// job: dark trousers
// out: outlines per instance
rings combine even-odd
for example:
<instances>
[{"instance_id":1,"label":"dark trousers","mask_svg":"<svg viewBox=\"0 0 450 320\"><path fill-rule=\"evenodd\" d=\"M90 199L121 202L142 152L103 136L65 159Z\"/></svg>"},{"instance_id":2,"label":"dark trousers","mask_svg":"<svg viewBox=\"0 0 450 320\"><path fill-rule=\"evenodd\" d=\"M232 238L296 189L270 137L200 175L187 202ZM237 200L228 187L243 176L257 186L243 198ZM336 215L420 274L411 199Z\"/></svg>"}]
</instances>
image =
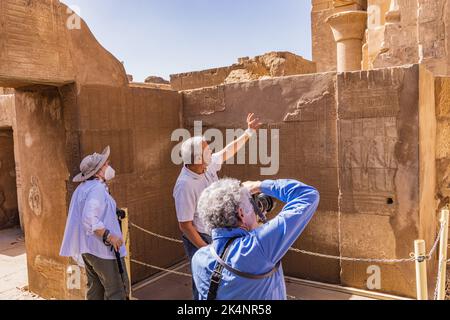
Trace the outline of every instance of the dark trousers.
<instances>
[{"instance_id":1,"label":"dark trousers","mask_svg":"<svg viewBox=\"0 0 450 320\"><path fill-rule=\"evenodd\" d=\"M129 280L124 258L122 260L122 265L124 270L123 281L119 271L117 260L108 260L99 258L90 254L83 254L82 257L85 263L86 273L88 281L87 288L87 300L125 300L130 295Z\"/></svg>"},{"instance_id":2,"label":"dark trousers","mask_svg":"<svg viewBox=\"0 0 450 320\"><path fill-rule=\"evenodd\" d=\"M198 250L198 248L193 244L183 235L182 239L186 254L189 260L189 262L192 262L192 259L195 254ZM193 298L194 300L198 300L198 296L199 296L194 280L193 276L192 279L192 288ZM208 244L211 244L212 240L212 239L209 235L200 233L201 238Z\"/></svg>"}]
</instances>

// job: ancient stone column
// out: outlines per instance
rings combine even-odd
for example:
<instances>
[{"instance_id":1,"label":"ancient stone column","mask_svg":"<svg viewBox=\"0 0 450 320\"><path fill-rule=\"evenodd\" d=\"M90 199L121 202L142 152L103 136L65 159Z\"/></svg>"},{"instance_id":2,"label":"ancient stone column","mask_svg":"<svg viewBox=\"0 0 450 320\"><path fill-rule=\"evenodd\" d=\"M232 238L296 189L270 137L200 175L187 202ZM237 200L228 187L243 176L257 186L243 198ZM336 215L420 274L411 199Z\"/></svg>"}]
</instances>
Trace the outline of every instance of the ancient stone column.
<instances>
[{"instance_id":1,"label":"ancient stone column","mask_svg":"<svg viewBox=\"0 0 450 320\"><path fill-rule=\"evenodd\" d=\"M327 19L327 22L330 26L333 32L335 40L337 44L337 71L339 72L361 70L362 52L362 42L367 23L367 12L363 11L345 11L334 14Z\"/></svg>"}]
</instances>

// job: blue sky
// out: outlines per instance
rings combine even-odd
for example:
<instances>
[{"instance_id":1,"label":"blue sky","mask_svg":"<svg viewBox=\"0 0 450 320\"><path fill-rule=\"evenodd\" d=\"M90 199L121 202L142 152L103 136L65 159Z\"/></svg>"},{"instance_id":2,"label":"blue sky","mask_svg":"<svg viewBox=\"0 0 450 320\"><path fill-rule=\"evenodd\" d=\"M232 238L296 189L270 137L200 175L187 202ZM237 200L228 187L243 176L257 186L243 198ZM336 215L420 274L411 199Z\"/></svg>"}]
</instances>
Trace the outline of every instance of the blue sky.
<instances>
[{"instance_id":1,"label":"blue sky","mask_svg":"<svg viewBox=\"0 0 450 320\"><path fill-rule=\"evenodd\" d=\"M133 75L135 81L143 81L148 75L157 75L168 79L170 74L199 70L230 65L236 62L238 57L259 55L271 51L290 51L311 60L310 0L125 0L62 0L65 4L78 7L81 15L86 21L101 44L121 61L125 61L125 67L128 73Z\"/></svg>"}]
</instances>

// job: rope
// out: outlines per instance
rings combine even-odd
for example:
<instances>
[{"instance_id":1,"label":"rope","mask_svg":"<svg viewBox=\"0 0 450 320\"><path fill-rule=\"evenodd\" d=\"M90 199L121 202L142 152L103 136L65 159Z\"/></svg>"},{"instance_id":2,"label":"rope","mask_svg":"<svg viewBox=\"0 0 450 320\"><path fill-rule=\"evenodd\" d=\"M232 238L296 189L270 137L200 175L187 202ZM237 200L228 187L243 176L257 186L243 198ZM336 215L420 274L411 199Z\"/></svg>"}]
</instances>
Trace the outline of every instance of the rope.
<instances>
[{"instance_id":1,"label":"rope","mask_svg":"<svg viewBox=\"0 0 450 320\"><path fill-rule=\"evenodd\" d=\"M381 263L385 264L402 263L413 262L417 261L430 260L434 254L437 248L439 242L440 236L443 230L443 223L441 223L441 228L431 249L427 255L423 257L414 257L413 252L409 258L395 259L388 259L366 258L353 258L349 257L337 256L313 252L299 249L295 248L290 248L289 251L322 258L338 260L345 261L362 262L369 263ZM158 238L177 243L182 243L182 241L180 240L158 234L145 229L131 222L130 225L150 235L154 236ZM450 258L449 260L446 262L450 262Z\"/></svg>"},{"instance_id":2,"label":"rope","mask_svg":"<svg viewBox=\"0 0 450 320\"><path fill-rule=\"evenodd\" d=\"M162 271L174 274L191 278L193 276L190 274L163 268L149 264L133 259L131 259L131 262L147 267L161 271Z\"/></svg>"},{"instance_id":3,"label":"rope","mask_svg":"<svg viewBox=\"0 0 450 320\"><path fill-rule=\"evenodd\" d=\"M438 233L432 247L427 255L420 257L415 257L412 252L410 258L394 259L357 258L354 258L342 256L337 256L313 252L290 247L289 251L322 258L346 261L389 264L398 263L403 263L428 260L431 260L438 246L440 237L444 230L444 222L442 222ZM191 278L192 274L185 273L164 268L145 263L131 258L131 262L157 270ZM184 243L180 240L158 234L145 229L135 224L130 222L130 226L135 228L150 235L158 238L176 243ZM434 292L434 300L437 300L439 288L438 289L439 280L441 277L441 263L450 263L450 259L446 260L447 261L440 260L438 266L438 271L435 289ZM291 299L296 297L291 296Z\"/></svg>"},{"instance_id":4,"label":"rope","mask_svg":"<svg viewBox=\"0 0 450 320\"><path fill-rule=\"evenodd\" d=\"M143 232L156 237L162 239L170 241L177 243L184 243L180 240L168 237L161 235L158 234L145 229L133 223L130 223L131 226L140 230Z\"/></svg>"},{"instance_id":5,"label":"rope","mask_svg":"<svg viewBox=\"0 0 450 320\"><path fill-rule=\"evenodd\" d=\"M438 300L438 295L439 289L438 284L439 286L439 279L441 279L442 272L441 271L441 265L443 261L439 261L438 268L437 278L436 281L434 293L434 300Z\"/></svg>"},{"instance_id":6,"label":"rope","mask_svg":"<svg viewBox=\"0 0 450 320\"><path fill-rule=\"evenodd\" d=\"M435 251L436 251L438 243L439 243L440 237L443 231L444 231L444 227L445 223L443 222L441 222L440 229L438 233L435 241L433 246L428 255L428 260L430 260Z\"/></svg>"},{"instance_id":7,"label":"rope","mask_svg":"<svg viewBox=\"0 0 450 320\"><path fill-rule=\"evenodd\" d=\"M392 259L358 258L353 258L340 256L336 256L318 253L310 252L311 251L302 250L294 248L289 249L289 250L294 252L303 254L311 256L319 257L323 258L330 259L345 261L361 262L372 263L383 263L387 264L394 263L398 263L413 262L417 259L414 257L407 258L401 259Z\"/></svg>"},{"instance_id":8,"label":"rope","mask_svg":"<svg viewBox=\"0 0 450 320\"><path fill-rule=\"evenodd\" d=\"M439 279L441 279L442 274L441 269L441 265L446 261L439 259L438 268L437 278L436 280L434 294L434 300L438 300L438 295L439 289L438 284L439 286ZM445 223L443 222L441 222L441 229L438 235L439 239L444 231L444 227L443 229ZM434 250L435 251L437 247L437 246L435 243ZM448 260L447 261L448 263Z\"/></svg>"}]
</instances>

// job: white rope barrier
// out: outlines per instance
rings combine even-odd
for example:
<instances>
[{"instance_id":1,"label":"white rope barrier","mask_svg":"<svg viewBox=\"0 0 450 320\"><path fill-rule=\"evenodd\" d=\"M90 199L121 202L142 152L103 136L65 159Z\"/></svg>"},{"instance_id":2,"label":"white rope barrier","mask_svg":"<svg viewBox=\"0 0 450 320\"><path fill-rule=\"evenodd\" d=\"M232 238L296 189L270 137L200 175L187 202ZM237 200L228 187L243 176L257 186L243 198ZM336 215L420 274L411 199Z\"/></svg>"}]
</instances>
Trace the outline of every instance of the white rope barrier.
<instances>
[{"instance_id":1,"label":"white rope barrier","mask_svg":"<svg viewBox=\"0 0 450 320\"><path fill-rule=\"evenodd\" d=\"M295 248L289 248L290 251L316 257L345 261L361 262L370 263L382 263L386 264L401 263L414 262L419 259L423 259L430 260L436 251L440 236L442 232L443 228L441 223L441 228L431 249L429 252L429 254L424 257L415 258L413 252L409 258L393 259L367 258L354 258L342 256L337 256L313 252L299 249ZM145 229L133 223L130 223L131 226L148 234L161 239L177 243L182 243L182 241L180 240L158 234Z\"/></svg>"},{"instance_id":2,"label":"white rope barrier","mask_svg":"<svg viewBox=\"0 0 450 320\"><path fill-rule=\"evenodd\" d=\"M338 260L345 261L361 262L368 263L380 263L387 264L398 263L413 262L416 260L415 257L406 258L400 259L387 259L365 258L354 258L342 256L336 256L318 253L308 251L295 248L290 248L290 251L307 255L312 256L328 259Z\"/></svg>"},{"instance_id":3,"label":"white rope barrier","mask_svg":"<svg viewBox=\"0 0 450 320\"><path fill-rule=\"evenodd\" d=\"M441 277L441 269L440 267L443 262L444 264L444 261L439 260L438 265L438 270L435 287L434 294L434 300L438 300L439 284L439 280ZM439 239L440 237L444 231L443 226L443 224L442 223L440 231L438 235ZM436 244L436 248L434 248L436 251L437 246Z\"/></svg>"},{"instance_id":4,"label":"white rope barrier","mask_svg":"<svg viewBox=\"0 0 450 320\"><path fill-rule=\"evenodd\" d=\"M162 271L174 274L191 278L193 276L190 274L181 272L164 268L156 266L149 264L133 259L131 259L132 262L143 266Z\"/></svg>"},{"instance_id":5,"label":"white rope barrier","mask_svg":"<svg viewBox=\"0 0 450 320\"><path fill-rule=\"evenodd\" d=\"M364 258L354 258L342 256L338 256L319 253L293 248L288 250L293 252L321 258L355 262L374 263L390 264L399 263L407 263L419 261L420 262L431 259L436 251L441 236L444 231L444 227L445 223L441 222L440 228L432 247L427 255L419 257L417 257L412 252L409 258L395 259ZM150 268L164 272L191 278L192 274L177 271L160 267L133 259L131 259L131 262ZM183 241L153 232L141 227L133 223L130 223L131 226L147 234L163 240L169 241L180 244L184 242ZM434 292L434 300L438 300L438 294L439 290L438 285L439 280L442 276L440 267L442 263L450 263L450 259L447 260L439 261L436 285Z\"/></svg>"},{"instance_id":6,"label":"white rope barrier","mask_svg":"<svg viewBox=\"0 0 450 320\"><path fill-rule=\"evenodd\" d=\"M130 223L131 226L143 232L156 237L162 239L169 241L171 241L177 243L184 243L180 240L168 237L161 235L158 234L145 229L133 223Z\"/></svg>"}]
</instances>

